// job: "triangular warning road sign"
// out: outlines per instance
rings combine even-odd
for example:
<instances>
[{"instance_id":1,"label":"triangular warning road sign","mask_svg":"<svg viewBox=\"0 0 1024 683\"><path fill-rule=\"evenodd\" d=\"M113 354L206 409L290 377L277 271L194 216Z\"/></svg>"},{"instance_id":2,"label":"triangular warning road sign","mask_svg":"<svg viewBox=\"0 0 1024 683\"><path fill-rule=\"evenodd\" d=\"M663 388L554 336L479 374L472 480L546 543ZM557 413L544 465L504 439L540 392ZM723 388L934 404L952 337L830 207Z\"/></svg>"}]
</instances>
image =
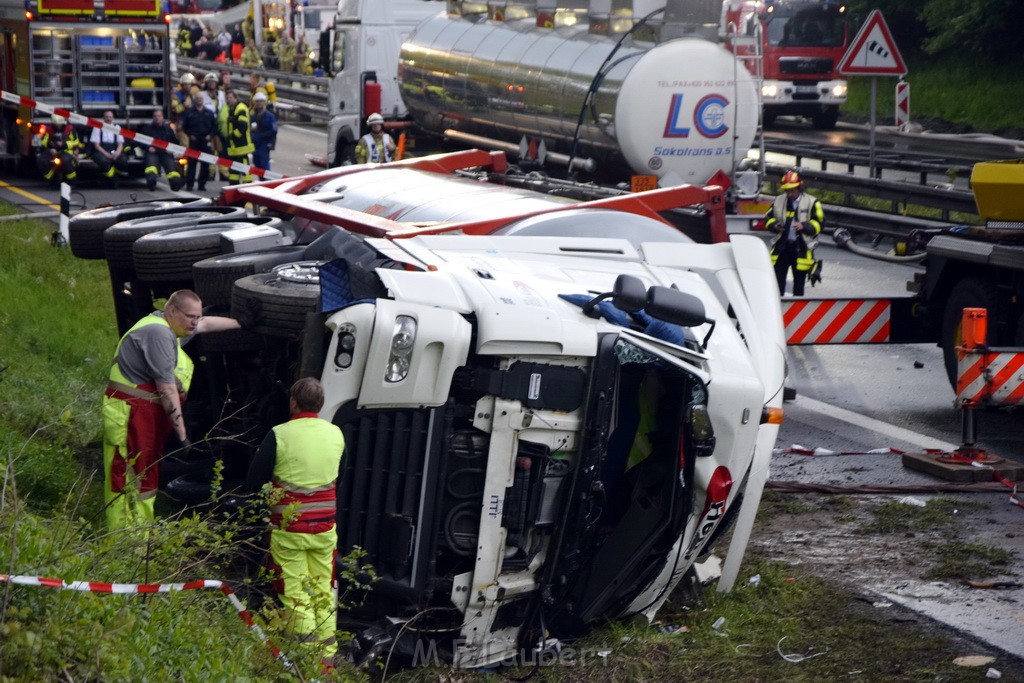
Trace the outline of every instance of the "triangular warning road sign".
<instances>
[{"instance_id":1,"label":"triangular warning road sign","mask_svg":"<svg viewBox=\"0 0 1024 683\"><path fill-rule=\"evenodd\" d=\"M880 11L876 9L871 12L861 29L840 62L838 72L848 75L904 76L908 71L889 29Z\"/></svg>"}]
</instances>

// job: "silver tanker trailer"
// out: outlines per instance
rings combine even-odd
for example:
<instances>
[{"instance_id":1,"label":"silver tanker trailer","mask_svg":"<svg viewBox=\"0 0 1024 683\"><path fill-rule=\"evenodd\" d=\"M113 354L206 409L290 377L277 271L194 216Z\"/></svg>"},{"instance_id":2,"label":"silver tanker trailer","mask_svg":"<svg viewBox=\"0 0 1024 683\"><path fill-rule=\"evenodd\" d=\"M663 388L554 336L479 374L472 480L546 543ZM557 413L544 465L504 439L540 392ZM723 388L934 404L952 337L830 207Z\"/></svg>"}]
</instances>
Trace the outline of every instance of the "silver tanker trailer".
<instances>
[{"instance_id":1,"label":"silver tanker trailer","mask_svg":"<svg viewBox=\"0 0 1024 683\"><path fill-rule=\"evenodd\" d=\"M508 149L525 141L585 170L620 179L631 174L657 176L661 186L707 182L719 171L731 175L752 145L758 125L759 104L754 81L749 72L722 46L697 36L658 41L658 34L669 35L664 24L642 34L648 41L613 33L595 34L593 18L572 25L550 25L538 16L497 20L486 14L443 13L422 22L402 45L398 73L401 94L413 119L423 129L479 145L491 141Z\"/></svg>"}]
</instances>

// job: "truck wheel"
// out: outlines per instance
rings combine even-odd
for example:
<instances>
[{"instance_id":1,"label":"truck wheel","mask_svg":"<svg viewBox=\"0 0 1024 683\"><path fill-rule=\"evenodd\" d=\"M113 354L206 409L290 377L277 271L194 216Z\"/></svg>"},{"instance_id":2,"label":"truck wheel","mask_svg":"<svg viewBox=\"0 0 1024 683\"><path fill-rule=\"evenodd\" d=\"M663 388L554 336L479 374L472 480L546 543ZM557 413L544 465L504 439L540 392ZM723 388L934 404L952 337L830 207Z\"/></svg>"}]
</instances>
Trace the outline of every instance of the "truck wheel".
<instances>
[{"instance_id":1,"label":"truck wheel","mask_svg":"<svg viewBox=\"0 0 1024 683\"><path fill-rule=\"evenodd\" d=\"M133 246L135 241L145 235L170 228L192 226L201 223L232 220L246 215L244 209L237 207L210 207L202 210L143 217L125 220L112 225L103 232L104 251L109 264L113 267L134 271Z\"/></svg>"},{"instance_id":2,"label":"truck wheel","mask_svg":"<svg viewBox=\"0 0 1024 683\"><path fill-rule=\"evenodd\" d=\"M103 233L108 227L125 220L162 214L182 207L199 208L211 205L212 201L206 197L190 201L174 200L157 200L145 202L124 204L98 208L80 213L71 218L68 226L70 247L73 255L85 259L104 259Z\"/></svg>"},{"instance_id":3,"label":"truck wheel","mask_svg":"<svg viewBox=\"0 0 1024 683\"><path fill-rule=\"evenodd\" d=\"M298 337L304 328L307 313L316 311L319 300L319 262L306 261L277 266L269 273L254 274L237 280L233 286L231 308L233 317L243 318L255 315L257 322L250 328L255 332L278 337Z\"/></svg>"},{"instance_id":4,"label":"truck wheel","mask_svg":"<svg viewBox=\"0 0 1024 683\"><path fill-rule=\"evenodd\" d=\"M240 278L255 274L268 272L275 266L293 262L302 258L306 247L301 245L289 245L258 251L214 256L195 263L192 267L192 276L195 290L205 305L224 306L230 305L232 288L235 281Z\"/></svg>"},{"instance_id":5,"label":"truck wheel","mask_svg":"<svg viewBox=\"0 0 1024 683\"><path fill-rule=\"evenodd\" d=\"M962 311L966 308L987 308L991 317L998 306L998 294L993 285L986 281L978 278L966 278L954 286L944 311L941 336L941 343L948 380L955 391L957 383L958 363L956 348L962 343ZM1002 339L992 338L991 327L989 345L998 345L1003 343Z\"/></svg>"},{"instance_id":6,"label":"truck wheel","mask_svg":"<svg viewBox=\"0 0 1024 683\"><path fill-rule=\"evenodd\" d=\"M253 223L238 221L215 222L207 225L172 228L144 235L135 242L133 248L135 271L142 282L192 282L192 266L197 262L222 253L221 236L232 231L253 228Z\"/></svg>"},{"instance_id":7,"label":"truck wheel","mask_svg":"<svg viewBox=\"0 0 1024 683\"><path fill-rule=\"evenodd\" d=\"M830 130L834 129L837 123L839 115L838 107L830 107L813 115L812 118L813 127L818 130Z\"/></svg>"}]
</instances>

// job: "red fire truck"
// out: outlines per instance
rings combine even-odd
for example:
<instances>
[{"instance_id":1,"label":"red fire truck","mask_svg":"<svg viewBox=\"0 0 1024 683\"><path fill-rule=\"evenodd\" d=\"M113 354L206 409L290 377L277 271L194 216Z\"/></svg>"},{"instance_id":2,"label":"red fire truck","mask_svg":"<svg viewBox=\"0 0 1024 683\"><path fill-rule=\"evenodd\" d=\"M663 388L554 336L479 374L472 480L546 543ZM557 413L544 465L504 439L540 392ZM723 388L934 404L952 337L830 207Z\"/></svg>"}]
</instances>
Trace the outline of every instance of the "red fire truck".
<instances>
[{"instance_id":1,"label":"red fire truck","mask_svg":"<svg viewBox=\"0 0 1024 683\"><path fill-rule=\"evenodd\" d=\"M852 38L851 24L846 6L834 0L724 0L719 34L733 53L743 57L751 73L762 79L763 123L770 126L778 115L796 115L810 118L817 129L832 129L836 124L840 107L847 99L847 82L836 70Z\"/></svg>"},{"instance_id":2,"label":"red fire truck","mask_svg":"<svg viewBox=\"0 0 1024 683\"><path fill-rule=\"evenodd\" d=\"M150 119L154 108L166 108L170 97L169 46L169 24L160 0L106 0L103 4L88 0L0 0L0 84L3 90L99 119L105 110L114 110L116 122L133 128ZM2 137L6 159L27 159L32 153L32 136L47 116L27 108L4 104Z\"/></svg>"}]
</instances>

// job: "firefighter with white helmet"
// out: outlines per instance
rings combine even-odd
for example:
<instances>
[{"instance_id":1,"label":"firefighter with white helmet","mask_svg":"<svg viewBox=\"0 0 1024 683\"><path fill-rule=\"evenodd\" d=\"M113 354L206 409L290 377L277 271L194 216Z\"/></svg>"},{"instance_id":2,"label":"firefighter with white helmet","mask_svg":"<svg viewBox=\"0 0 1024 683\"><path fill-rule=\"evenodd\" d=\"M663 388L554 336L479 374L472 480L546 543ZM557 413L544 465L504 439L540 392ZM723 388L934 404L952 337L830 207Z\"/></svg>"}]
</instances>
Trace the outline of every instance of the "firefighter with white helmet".
<instances>
[{"instance_id":1,"label":"firefighter with white helmet","mask_svg":"<svg viewBox=\"0 0 1024 683\"><path fill-rule=\"evenodd\" d=\"M179 85L174 92L174 96L171 101L170 116L170 120L173 127L177 128L181 117L191 106L191 98L199 92L199 86L197 85L195 76L189 72L184 72L179 79ZM188 146L188 139L180 131L176 130L178 142L183 146Z\"/></svg>"},{"instance_id":2,"label":"firefighter with white helmet","mask_svg":"<svg viewBox=\"0 0 1024 683\"><path fill-rule=\"evenodd\" d=\"M77 178L77 169L82 143L73 125L67 122L64 116L54 113L51 117L51 123L44 125L40 138L40 148L37 157L37 165L45 180L57 183L64 181L71 183Z\"/></svg>"},{"instance_id":3,"label":"firefighter with white helmet","mask_svg":"<svg viewBox=\"0 0 1024 683\"><path fill-rule=\"evenodd\" d=\"M788 270L793 269L793 296L803 296L806 278L810 275L812 286L820 277L820 261L815 260L814 251L824 220L821 202L812 195L803 191L803 182L797 171L790 170L783 175L780 186L784 193L776 197L765 217L765 229L777 233L771 247L771 257L778 283L780 294L784 294Z\"/></svg>"},{"instance_id":4,"label":"firefighter with white helmet","mask_svg":"<svg viewBox=\"0 0 1024 683\"><path fill-rule=\"evenodd\" d=\"M371 113L365 122L370 132L363 136L357 144L354 151L356 162L361 164L370 163L384 163L392 161L394 152L398 147L389 134L384 131L384 117L379 113Z\"/></svg>"}]
</instances>

